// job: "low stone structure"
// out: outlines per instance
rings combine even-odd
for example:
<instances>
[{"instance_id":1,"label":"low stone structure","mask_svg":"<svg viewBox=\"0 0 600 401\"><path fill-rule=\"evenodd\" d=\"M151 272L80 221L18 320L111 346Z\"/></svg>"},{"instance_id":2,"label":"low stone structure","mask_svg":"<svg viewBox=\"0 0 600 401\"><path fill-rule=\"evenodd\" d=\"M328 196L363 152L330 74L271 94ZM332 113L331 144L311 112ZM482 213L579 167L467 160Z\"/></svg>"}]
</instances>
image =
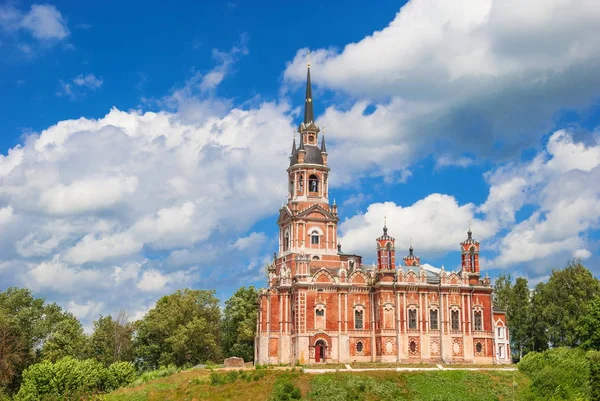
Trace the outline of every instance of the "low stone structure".
<instances>
[{"instance_id":1,"label":"low stone structure","mask_svg":"<svg viewBox=\"0 0 600 401\"><path fill-rule=\"evenodd\" d=\"M229 367L244 368L245 364L243 358L235 357L231 357L224 360L224 365L226 368Z\"/></svg>"}]
</instances>

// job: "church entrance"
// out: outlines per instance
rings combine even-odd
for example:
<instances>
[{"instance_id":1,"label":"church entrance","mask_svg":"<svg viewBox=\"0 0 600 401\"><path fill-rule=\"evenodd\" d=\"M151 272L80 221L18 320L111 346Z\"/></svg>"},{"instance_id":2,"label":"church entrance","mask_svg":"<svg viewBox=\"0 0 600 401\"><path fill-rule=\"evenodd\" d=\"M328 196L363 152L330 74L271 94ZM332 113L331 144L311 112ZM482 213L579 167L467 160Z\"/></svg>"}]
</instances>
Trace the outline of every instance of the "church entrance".
<instances>
[{"instance_id":1,"label":"church entrance","mask_svg":"<svg viewBox=\"0 0 600 401\"><path fill-rule=\"evenodd\" d=\"M315 347L315 362L323 362L325 361L325 357L326 343L322 340L320 340L316 342Z\"/></svg>"}]
</instances>

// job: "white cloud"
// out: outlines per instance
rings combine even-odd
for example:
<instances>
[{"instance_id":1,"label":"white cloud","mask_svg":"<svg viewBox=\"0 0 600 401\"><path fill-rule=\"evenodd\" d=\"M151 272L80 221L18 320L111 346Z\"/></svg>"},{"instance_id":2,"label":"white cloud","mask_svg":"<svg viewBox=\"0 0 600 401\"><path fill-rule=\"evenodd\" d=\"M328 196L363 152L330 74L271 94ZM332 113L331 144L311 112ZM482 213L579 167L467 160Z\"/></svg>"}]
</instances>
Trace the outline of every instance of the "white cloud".
<instances>
[{"instance_id":1,"label":"white cloud","mask_svg":"<svg viewBox=\"0 0 600 401\"><path fill-rule=\"evenodd\" d=\"M103 80L98 78L93 74L81 74L72 80L76 85L93 89L97 89L101 87L103 83Z\"/></svg>"},{"instance_id":2,"label":"white cloud","mask_svg":"<svg viewBox=\"0 0 600 401\"><path fill-rule=\"evenodd\" d=\"M61 13L52 5L32 5L30 11L24 15L21 21L21 26L32 34L33 37L40 40L45 40L54 39L61 40L67 37L69 33L65 20Z\"/></svg>"},{"instance_id":3,"label":"white cloud","mask_svg":"<svg viewBox=\"0 0 600 401\"><path fill-rule=\"evenodd\" d=\"M592 254L589 250L585 249L578 249L573 252L573 257L579 259L584 260L589 258L593 255Z\"/></svg>"},{"instance_id":4,"label":"white cloud","mask_svg":"<svg viewBox=\"0 0 600 401\"><path fill-rule=\"evenodd\" d=\"M89 300L84 303L78 303L74 301L70 301L67 303L66 310L70 312L76 317L80 320L88 319L97 319L99 314L101 313L105 305L101 302L96 302Z\"/></svg>"},{"instance_id":5,"label":"white cloud","mask_svg":"<svg viewBox=\"0 0 600 401\"><path fill-rule=\"evenodd\" d=\"M143 273L141 278L136 285L139 289L146 292L150 292L160 290L166 285L168 281L167 277L166 277L157 270L148 270Z\"/></svg>"},{"instance_id":6,"label":"white cloud","mask_svg":"<svg viewBox=\"0 0 600 401\"><path fill-rule=\"evenodd\" d=\"M362 175L380 175L396 181L395 173L405 174L415 162L431 154L442 155L437 166L452 165L466 166L487 157L497 160L513 157L525 148L538 146L541 136L553 129L555 113L565 108L584 108L597 97L600 78L596 72L600 67L600 5L596 0L459 0L450 2L439 0L413 0L404 5L388 26L339 50L331 48L317 49L311 53L311 72L314 84L343 94L338 105L330 106L318 122L326 127L332 144L331 161L344 168L339 178L345 184ZM296 85L305 81L306 49L300 49L284 71L287 84Z\"/></svg>"},{"instance_id":7,"label":"white cloud","mask_svg":"<svg viewBox=\"0 0 600 401\"><path fill-rule=\"evenodd\" d=\"M57 93L58 96L66 96L73 100L75 100L84 96L87 90L95 91L103 85L103 80L97 77L93 74L81 74L69 81L60 80L59 85L60 89Z\"/></svg>"},{"instance_id":8,"label":"white cloud","mask_svg":"<svg viewBox=\"0 0 600 401\"><path fill-rule=\"evenodd\" d=\"M466 228L471 220L476 239L482 240L484 252L492 251L492 256L486 258L485 268L508 268L519 264L546 261L553 256L585 258L591 257L587 235L591 231L600 228L600 150L600 137L596 133L589 144L575 141L569 131L559 130L550 136L545 149L528 162L514 162L499 166L484 175L490 187L486 201L479 206L469 203L460 206L453 196L438 194L430 195L412 205L403 207L392 202L370 204L365 213L360 213L344 220L340 226L344 251L368 255L374 255L374 241L381 233L384 216L387 217L389 234L395 237L397 250L408 248L409 238L413 240L415 251L422 256L432 257L458 250L458 245L465 237ZM531 208L531 215L517 219L517 214L526 207ZM547 263L544 269L536 265L534 269L540 274L547 273Z\"/></svg>"}]
</instances>

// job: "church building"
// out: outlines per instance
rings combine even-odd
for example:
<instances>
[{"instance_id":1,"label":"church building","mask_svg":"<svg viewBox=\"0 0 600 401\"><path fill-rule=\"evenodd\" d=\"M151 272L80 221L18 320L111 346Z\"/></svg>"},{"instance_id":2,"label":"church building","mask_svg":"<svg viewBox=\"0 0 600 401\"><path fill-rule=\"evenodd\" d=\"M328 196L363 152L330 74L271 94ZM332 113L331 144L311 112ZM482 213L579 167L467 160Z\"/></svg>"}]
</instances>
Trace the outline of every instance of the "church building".
<instances>
[{"instance_id":1,"label":"church building","mask_svg":"<svg viewBox=\"0 0 600 401\"><path fill-rule=\"evenodd\" d=\"M314 122L313 103L309 62L307 76L304 118L298 129L299 144L293 141L288 170L288 201L280 210L277 222L279 229L279 248L268 268L268 288L260 291L255 346L255 364L281 364L342 363L375 361L409 363L431 362L492 364L510 362L509 335L504 311L493 311L491 279L481 277L479 257L480 243L474 239L470 228L465 239L460 245L462 268L458 271L447 271L422 264L411 244L407 255L397 259L395 241L385 223L380 237L375 239L376 265L364 265L361 256L342 251L337 232L339 219L337 205L330 203L328 155L324 136L319 137L320 129Z\"/></svg>"}]
</instances>

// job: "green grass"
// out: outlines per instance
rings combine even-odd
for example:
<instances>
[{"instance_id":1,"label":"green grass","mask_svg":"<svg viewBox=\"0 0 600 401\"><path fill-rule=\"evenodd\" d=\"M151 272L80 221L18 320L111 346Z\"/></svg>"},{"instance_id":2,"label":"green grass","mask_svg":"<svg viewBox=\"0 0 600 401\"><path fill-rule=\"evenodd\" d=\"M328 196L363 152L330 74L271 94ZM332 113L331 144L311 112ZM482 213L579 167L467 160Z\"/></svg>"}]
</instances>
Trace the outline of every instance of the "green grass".
<instances>
[{"instance_id":1,"label":"green grass","mask_svg":"<svg viewBox=\"0 0 600 401\"><path fill-rule=\"evenodd\" d=\"M222 370L193 369L153 380L147 383L119 390L105 396L104 401L189 401L212 400L216 401L233 400L258 401L298 400L313 401L319 400L338 401L385 401L390 400L397 401L503 401L524 400L530 382L519 372L485 371L439 371L405 372L380 371L366 372L345 372L321 374L309 374L296 370L277 370L273 369L228 371Z\"/></svg>"}]
</instances>

